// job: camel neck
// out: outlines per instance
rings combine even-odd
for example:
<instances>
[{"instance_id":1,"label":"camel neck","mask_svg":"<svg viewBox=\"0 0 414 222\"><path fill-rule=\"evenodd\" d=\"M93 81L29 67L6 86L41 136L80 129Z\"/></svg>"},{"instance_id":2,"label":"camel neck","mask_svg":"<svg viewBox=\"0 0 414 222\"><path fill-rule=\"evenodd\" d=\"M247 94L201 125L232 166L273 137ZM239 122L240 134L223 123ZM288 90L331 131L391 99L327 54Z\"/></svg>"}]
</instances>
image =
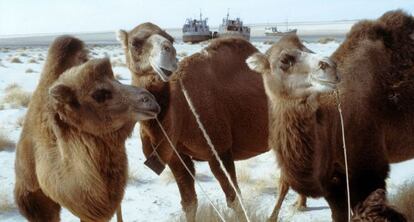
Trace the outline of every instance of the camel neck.
<instances>
[{"instance_id":1,"label":"camel neck","mask_svg":"<svg viewBox=\"0 0 414 222\"><path fill-rule=\"evenodd\" d=\"M116 201L121 195L126 182L127 174L127 158L125 146L125 141L133 130L134 124L127 125L116 131L99 137L79 130L61 121L56 114L54 118L53 132L59 139L58 148L61 156L62 164L69 165L81 169L88 169L89 173L85 173L85 177L93 177L98 178L104 183L99 186L104 186L109 195L109 199ZM86 178L85 181L94 181ZM98 186L91 184L91 186Z\"/></svg>"},{"instance_id":2,"label":"camel neck","mask_svg":"<svg viewBox=\"0 0 414 222\"><path fill-rule=\"evenodd\" d=\"M315 196L319 195L319 190L313 181L314 144L316 117L316 110L303 100L287 100L282 99L275 101L270 102L270 142L274 147L278 163L285 175L286 179L293 188L303 194L311 196Z\"/></svg>"}]
</instances>

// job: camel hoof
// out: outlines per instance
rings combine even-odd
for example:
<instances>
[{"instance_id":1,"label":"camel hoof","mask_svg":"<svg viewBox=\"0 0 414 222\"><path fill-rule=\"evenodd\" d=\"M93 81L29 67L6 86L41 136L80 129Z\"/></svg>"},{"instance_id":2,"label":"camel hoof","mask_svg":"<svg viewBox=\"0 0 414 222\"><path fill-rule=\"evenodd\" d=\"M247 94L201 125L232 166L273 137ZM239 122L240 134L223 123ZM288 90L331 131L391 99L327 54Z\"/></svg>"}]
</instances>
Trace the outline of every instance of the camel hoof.
<instances>
[{"instance_id":1,"label":"camel hoof","mask_svg":"<svg viewBox=\"0 0 414 222\"><path fill-rule=\"evenodd\" d=\"M268 218L266 222L277 222L277 220L278 222L277 217L271 217L269 218Z\"/></svg>"},{"instance_id":2,"label":"camel hoof","mask_svg":"<svg viewBox=\"0 0 414 222\"><path fill-rule=\"evenodd\" d=\"M297 211L302 211L300 212L305 211L306 211L307 207L307 205L302 203L300 203L296 201L293 205Z\"/></svg>"},{"instance_id":3,"label":"camel hoof","mask_svg":"<svg viewBox=\"0 0 414 222\"><path fill-rule=\"evenodd\" d=\"M300 206L296 206L296 210L299 211L304 212L302 211L306 211L307 207L305 204L305 206L301 205Z\"/></svg>"}]
</instances>

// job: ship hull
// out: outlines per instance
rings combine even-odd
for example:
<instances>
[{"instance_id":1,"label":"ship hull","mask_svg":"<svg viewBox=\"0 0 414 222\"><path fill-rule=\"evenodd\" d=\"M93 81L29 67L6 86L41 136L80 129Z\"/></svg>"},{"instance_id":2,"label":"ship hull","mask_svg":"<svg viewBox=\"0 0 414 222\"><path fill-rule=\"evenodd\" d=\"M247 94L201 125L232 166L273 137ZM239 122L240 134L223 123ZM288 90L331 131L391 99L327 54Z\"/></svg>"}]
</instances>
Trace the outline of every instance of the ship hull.
<instances>
[{"instance_id":1,"label":"ship hull","mask_svg":"<svg viewBox=\"0 0 414 222\"><path fill-rule=\"evenodd\" d=\"M240 37L245 39L249 41L250 41L250 34L248 33L244 33L233 31L229 31L225 32L220 32L218 33L218 37Z\"/></svg>"},{"instance_id":2,"label":"ship hull","mask_svg":"<svg viewBox=\"0 0 414 222\"><path fill-rule=\"evenodd\" d=\"M275 36L279 37L288 35L292 34L296 34L297 32L297 30L291 30L293 31L283 32L267 32L266 31L265 36Z\"/></svg>"},{"instance_id":3,"label":"ship hull","mask_svg":"<svg viewBox=\"0 0 414 222\"><path fill-rule=\"evenodd\" d=\"M211 39L213 37L210 35L185 35L184 33L183 38L183 42L188 43L188 42L191 43L197 43Z\"/></svg>"}]
</instances>

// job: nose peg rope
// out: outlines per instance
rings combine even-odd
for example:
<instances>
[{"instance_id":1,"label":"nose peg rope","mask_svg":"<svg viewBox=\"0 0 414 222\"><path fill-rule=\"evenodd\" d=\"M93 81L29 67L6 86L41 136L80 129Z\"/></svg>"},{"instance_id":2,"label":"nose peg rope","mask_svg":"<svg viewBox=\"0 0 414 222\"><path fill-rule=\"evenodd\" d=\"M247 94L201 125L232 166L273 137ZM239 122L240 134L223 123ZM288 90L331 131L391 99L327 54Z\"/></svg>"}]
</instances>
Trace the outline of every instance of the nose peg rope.
<instances>
[{"instance_id":1,"label":"nose peg rope","mask_svg":"<svg viewBox=\"0 0 414 222\"><path fill-rule=\"evenodd\" d=\"M200 117L196 111L196 110L188 93L183 83L181 77L179 80L182 91L189 106L200 128L207 143L210 147L216 159L219 163L221 169L224 173L228 180L231 186L234 190L239 203L240 203L241 208L247 221L248 222L250 222L247 212L242 200L241 196L231 178L231 177L228 172L225 168L223 163L216 150L205 128L200 119Z\"/></svg>"},{"instance_id":2,"label":"nose peg rope","mask_svg":"<svg viewBox=\"0 0 414 222\"><path fill-rule=\"evenodd\" d=\"M178 151L168 135L158 118L156 118L156 122L157 122L161 130L168 142L171 147L175 153L178 157L181 163L182 163L186 170L193 179L197 185L206 197L209 202L209 203L213 208L222 222L226 222L226 221L223 216L213 202L206 191L203 187L199 181L197 181L195 176L187 166L186 164L180 155Z\"/></svg>"},{"instance_id":3,"label":"nose peg rope","mask_svg":"<svg viewBox=\"0 0 414 222\"><path fill-rule=\"evenodd\" d=\"M339 89L335 90L335 94L337 103L337 108L339 112L341 127L342 136L343 148L345 165L346 177L347 198L348 216L348 222L351 222L352 213L351 209L350 192L349 176L348 167L347 149L346 146L345 139L344 122L342 112L340 99L339 94Z\"/></svg>"}]
</instances>

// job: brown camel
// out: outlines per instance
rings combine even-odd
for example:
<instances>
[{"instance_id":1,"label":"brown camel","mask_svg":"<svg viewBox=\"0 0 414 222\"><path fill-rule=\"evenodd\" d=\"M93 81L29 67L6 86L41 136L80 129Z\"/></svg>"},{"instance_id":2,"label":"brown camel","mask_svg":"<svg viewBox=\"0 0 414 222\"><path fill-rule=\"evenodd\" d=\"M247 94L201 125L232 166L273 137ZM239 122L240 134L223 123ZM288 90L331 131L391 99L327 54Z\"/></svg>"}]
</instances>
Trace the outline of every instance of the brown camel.
<instances>
[{"instance_id":1,"label":"brown camel","mask_svg":"<svg viewBox=\"0 0 414 222\"><path fill-rule=\"evenodd\" d=\"M376 21L363 21L354 26L345 41L330 58L337 63L337 70L343 80L339 86L340 98L343 108L349 160L351 199L352 208L364 201L369 194L377 189L385 189L385 182L389 169L389 162L401 161L413 157L414 151L410 145L414 142L411 134L414 129L413 107L414 89L412 82L414 75L414 43L412 37L414 29L414 18L400 11L394 11L385 14ZM335 100L332 94L322 92L297 96L294 91L303 91L315 78L313 72L289 85L277 79L295 70L296 63L301 61L294 54L286 59L286 51L297 50L301 47L286 38L275 45L265 55L255 54L248 61L255 70L263 74L266 92L271 100L272 119L276 124L272 129L271 137L277 136L274 144L279 144L279 151L278 159L281 165L285 165L286 179L289 185L300 193L311 196L323 196L328 201L335 221L346 221L348 212L346 204L345 175L340 125ZM404 221L397 211L386 207L384 216L391 221ZM287 72L283 66L285 60L290 60ZM322 80L321 85L333 84ZM292 92L287 91L285 87L290 87ZM297 169L298 165L303 165L302 169ZM321 65L321 69L326 68L326 65ZM309 155L302 155L306 150Z\"/></svg>"},{"instance_id":2,"label":"brown camel","mask_svg":"<svg viewBox=\"0 0 414 222\"><path fill-rule=\"evenodd\" d=\"M38 85L32 97L17 147L15 165L16 180L15 189L15 199L21 213L31 222L60 221L60 207L64 206L83 221L109 221L119 206L124 193L127 176L127 160L124 142L131 133L136 121L154 118L160 109L154 98L147 90L121 84L115 79L108 59L103 59L86 61L87 57L83 42L75 38L67 36L63 36L56 39L49 48L48 56Z\"/></svg>"},{"instance_id":3,"label":"brown camel","mask_svg":"<svg viewBox=\"0 0 414 222\"><path fill-rule=\"evenodd\" d=\"M394 209L389 204L386 198L386 191L382 189L378 189L372 193L367 197L365 201L357 205L354 211L354 214L352 218L352 222L380 222L399 221L403 221L407 219L400 214L396 214Z\"/></svg>"},{"instance_id":4,"label":"brown camel","mask_svg":"<svg viewBox=\"0 0 414 222\"><path fill-rule=\"evenodd\" d=\"M128 33L121 30L118 34L125 51L127 64L132 74L132 85L144 87L154 94L161 107L159 118L188 167L195 174L193 160L208 161L212 172L219 182L225 194L229 206L238 210L235 191L233 190L206 142L186 101L177 78L181 78L210 137L234 183L237 184L234 160L243 160L268 151L268 120L267 101L261 77L249 69L244 61L251 54L258 51L248 42L241 39L216 39L200 53L195 54L182 60L177 70L171 75L176 67L175 50L172 44L172 37L155 25L147 22L138 26ZM141 136L144 154L153 161L152 157L160 158L158 165L165 163L169 166L176 180L182 199L181 204L186 215L187 221L195 221L197 206L197 199L193 179L173 152L155 121L141 121ZM159 174L163 167L158 166L156 170ZM155 156L154 147L158 147Z\"/></svg>"}]
</instances>

